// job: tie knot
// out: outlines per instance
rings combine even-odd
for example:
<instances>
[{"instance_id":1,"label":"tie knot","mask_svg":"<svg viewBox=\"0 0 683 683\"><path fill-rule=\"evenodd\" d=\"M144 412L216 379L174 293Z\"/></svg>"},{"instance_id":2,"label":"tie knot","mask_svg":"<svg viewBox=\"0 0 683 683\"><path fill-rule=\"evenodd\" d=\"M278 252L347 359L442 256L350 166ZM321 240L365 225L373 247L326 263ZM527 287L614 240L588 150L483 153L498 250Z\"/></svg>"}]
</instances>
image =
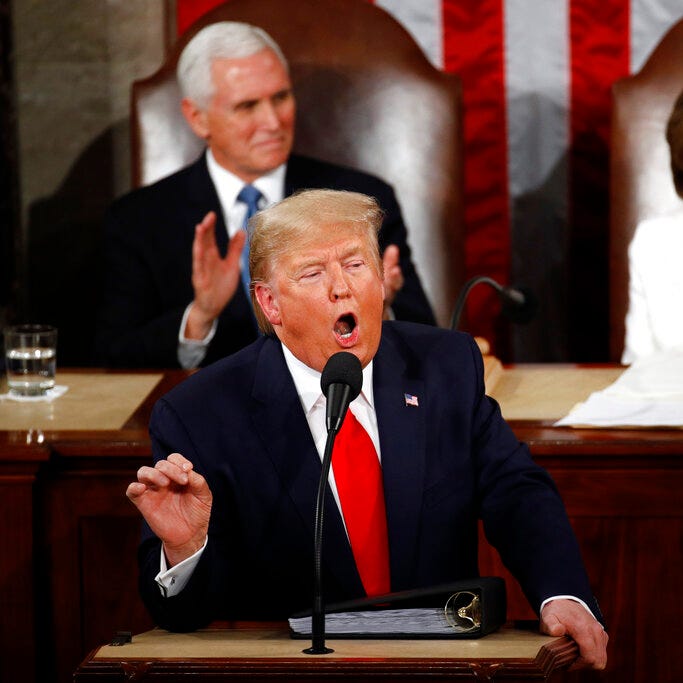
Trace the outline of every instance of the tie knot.
<instances>
[{"instance_id":1,"label":"tie knot","mask_svg":"<svg viewBox=\"0 0 683 683\"><path fill-rule=\"evenodd\" d=\"M236 199L246 204L248 208L248 212L250 215L254 213L258 210L258 202L262 195L262 193L254 186L247 184L240 191Z\"/></svg>"}]
</instances>

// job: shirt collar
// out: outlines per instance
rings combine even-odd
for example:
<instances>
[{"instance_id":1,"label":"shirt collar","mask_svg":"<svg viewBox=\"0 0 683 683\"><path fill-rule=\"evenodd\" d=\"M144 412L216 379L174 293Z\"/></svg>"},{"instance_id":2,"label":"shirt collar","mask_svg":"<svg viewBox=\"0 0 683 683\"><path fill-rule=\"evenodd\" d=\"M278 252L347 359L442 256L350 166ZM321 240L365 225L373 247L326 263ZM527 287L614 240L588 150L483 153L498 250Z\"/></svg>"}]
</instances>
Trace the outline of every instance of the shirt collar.
<instances>
[{"instance_id":1,"label":"shirt collar","mask_svg":"<svg viewBox=\"0 0 683 683\"><path fill-rule=\"evenodd\" d=\"M238 195L245 183L242 179L226 169L217 162L211 150L207 148L206 157L208 172L215 187L222 207L227 210L235 204ZM261 208L268 206L283 199L286 168L286 163L278 167L250 183L260 191L265 199Z\"/></svg>"},{"instance_id":2,"label":"shirt collar","mask_svg":"<svg viewBox=\"0 0 683 683\"><path fill-rule=\"evenodd\" d=\"M293 353L283 344L282 346L286 363L292 377L306 415L310 413L313 407L322 397L322 391L320 385L321 373L309 367L295 357ZM361 395L374 410L373 375L373 360L363 370L363 382Z\"/></svg>"}]
</instances>

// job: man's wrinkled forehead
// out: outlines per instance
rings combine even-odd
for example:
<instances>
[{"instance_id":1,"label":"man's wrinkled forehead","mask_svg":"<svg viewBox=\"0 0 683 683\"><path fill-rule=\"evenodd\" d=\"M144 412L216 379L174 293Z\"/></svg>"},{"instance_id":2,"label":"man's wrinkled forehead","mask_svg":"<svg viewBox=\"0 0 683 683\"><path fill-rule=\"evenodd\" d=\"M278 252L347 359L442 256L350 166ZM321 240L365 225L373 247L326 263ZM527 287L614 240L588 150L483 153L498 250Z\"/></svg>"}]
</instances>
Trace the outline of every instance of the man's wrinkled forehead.
<instances>
[{"instance_id":1,"label":"man's wrinkled forehead","mask_svg":"<svg viewBox=\"0 0 683 683\"><path fill-rule=\"evenodd\" d=\"M359 237L351 236L342 240L335 240L323 241L302 245L295 249L290 250L286 258L289 265L296 269L300 269L315 264L321 264L329 260L336 259L343 261L353 258L364 256L369 251L366 242Z\"/></svg>"},{"instance_id":2,"label":"man's wrinkled forehead","mask_svg":"<svg viewBox=\"0 0 683 683\"><path fill-rule=\"evenodd\" d=\"M336 257L348 258L354 255L365 255L377 265L372 237L366 224L354 222L323 222L313 225L308 225L292 232L287 241L274 257L270 266L270 272L275 275L286 261L290 266L300 267L309 262L318 261L324 257L324 253L334 248Z\"/></svg>"}]
</instances>

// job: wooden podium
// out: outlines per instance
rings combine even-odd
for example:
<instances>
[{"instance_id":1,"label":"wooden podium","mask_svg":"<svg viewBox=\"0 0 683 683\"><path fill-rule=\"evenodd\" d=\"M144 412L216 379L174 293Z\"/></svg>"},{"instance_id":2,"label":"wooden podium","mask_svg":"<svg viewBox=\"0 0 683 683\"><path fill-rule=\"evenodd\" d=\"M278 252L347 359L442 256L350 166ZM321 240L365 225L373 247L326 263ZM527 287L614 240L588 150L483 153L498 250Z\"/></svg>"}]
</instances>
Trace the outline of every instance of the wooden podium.
<instances>
[{"instance_id":1,"label":"wooden podium","mask_svg":"<svg viewBox=\"0 0 683 683\"><path fill-rule=\"evenodd\" d=\"M550 681L555 671L565 667L576 658L577 646L567 638L554 638L541 635L536 630L506 627L481 639L469 640L328 640L327 645L335 650L329 655L308 655L301 653L310 641L290 639L286 625L243 625L237 628L206 630L185 634L175 634L156 629L134 636L131 643L120 646L107 645L94 650L74 673L74 683L101 683L105 681L151 681L164 683L181 680L248 682L268 681L291 682L304 680L310 683L342 677L349 683L371 680L380 682L410 679L411 683L464 680L507 682Z\"/></svg>"},{"instance_id":2,"label":"wooden podium","mask_svg":"<svg viewBox=\"0 0 683 683\"><path fill-rule=\"evenodd\" d=\"M138 595L136 553L140 532L140 515L124 494L138 467L150 463L151 453L147 428L151 408L156 399L188 375L182 371L124 373L95 371L57 372L57 383L70 386L68 392L52 403L17 403L0 400L0 538L5 542L0 557L0 653L0 682L71 683L73 672L89 651L109 641L118 629L141 634L154 626ZM552 425L577 402L614 381L623 370L620 366L526 365L487 372L487 384L517 436L528 444L534 459L551 473L565 502L609 630L608 670L599 675L601 683L678 683L680 676L679 638L683 599L683 495L683 429L574 429ZM509 620L534 618L519 587L482 537L479 562L481 574L506 578ZM577 680L574 673L560 676Z\"/></svg>"}]
</instances>

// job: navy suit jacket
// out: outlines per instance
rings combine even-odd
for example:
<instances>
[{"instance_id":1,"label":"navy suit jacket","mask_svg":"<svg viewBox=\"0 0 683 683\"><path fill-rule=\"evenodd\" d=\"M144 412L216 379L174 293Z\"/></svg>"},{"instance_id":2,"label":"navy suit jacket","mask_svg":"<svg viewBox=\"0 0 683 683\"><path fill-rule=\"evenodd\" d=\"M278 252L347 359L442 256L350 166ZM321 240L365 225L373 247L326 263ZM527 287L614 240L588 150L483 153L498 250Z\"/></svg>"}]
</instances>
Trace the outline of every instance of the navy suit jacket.
<instances>
[{"instance_id":1,"label":"navy suit jacket","mask_svg":"<svg viewBox=\"0 0 683 683\"><path fill-rule=\"evenodd\" d=\"M192 245L195 227L211 209L217 214L216 237L220 251L225 254L228 238L218 197L208 172L205 154L195 163L152 185L135 190L116 201L107 213L105 221L105 281L104 294L98 317L95 357L99 364L122 367L177 367L178 334L184 310L193 298L192 277ZM325 188L358 191L375 197L386 214L379 237L382 251L389 244L397 244L405 283L392 305L397 319L435 324L434 317L415 270L400 209L392 189L376 177L357 171L293 154L288 161L285 183L285 197L303 188ZM239 287L234 297L219 317L216 332L202 365L206 365L244 347L257 337L256 321L243 288Z\"/></svg>"},{"instance_id":2,"label":"navy suit jacket","mask_svg":"<svg viewBox=\"0 0 683 683\"><path fill-rule=\"evenodd\" d=\"M483 519L487 536L522 586L531 605L537 610L544 598L564 594L578 596L599 615L563 504L549 475L533 462L525 445L520 444L502 418L496 402L484 395L482 356L469 335L411 323L384 322L380 346L374 360L373 381L387 513L392 591L416 588L477 576L477 523ZM157 624L172 630L190 630L220 619L281 619L311 606L315 500L322 466L278 339L265 336L238 353L196 373L161 399L154 408L150 427L155 460L180 451L205 476L214 495L208 544L186 588L173 598L163 598L153 578L159 570L160 542L146 527L140 549L141 593ZM338 509L328 488L323 539L323 588L326 603L360 597L364 594ZM406 405L405 393L418 397L418 406Z\"/></svg>"}]
</instances>

